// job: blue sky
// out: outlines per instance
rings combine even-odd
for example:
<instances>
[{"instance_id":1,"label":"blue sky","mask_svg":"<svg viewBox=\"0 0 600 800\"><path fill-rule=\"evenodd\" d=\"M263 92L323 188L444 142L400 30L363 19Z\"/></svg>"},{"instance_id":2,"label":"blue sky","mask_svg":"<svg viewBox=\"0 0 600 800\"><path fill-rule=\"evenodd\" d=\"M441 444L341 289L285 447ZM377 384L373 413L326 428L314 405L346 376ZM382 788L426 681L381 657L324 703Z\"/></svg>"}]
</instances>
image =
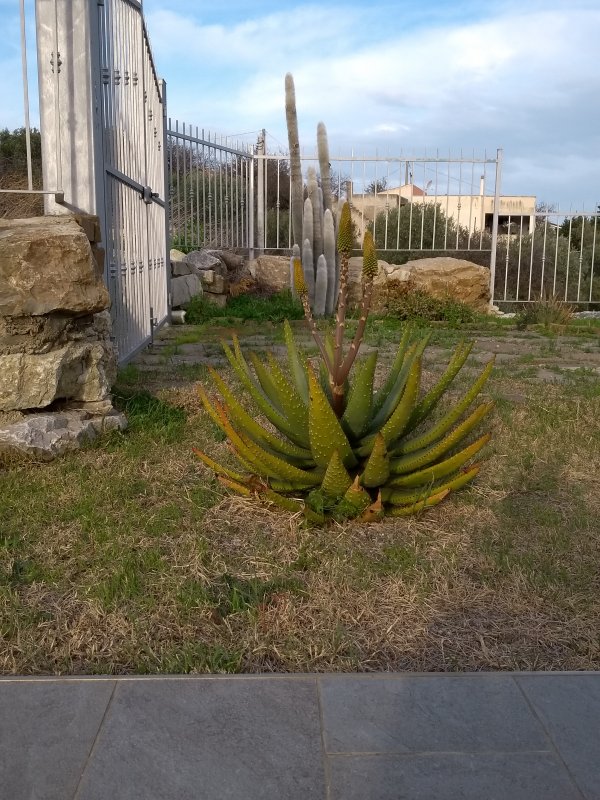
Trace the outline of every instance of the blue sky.
<instances>
[{"instance_id":1,"label":"blue sky","mask_svg":"<svg viewBox=\"0 0 600 800\"><path fill-rule=\"evenodd\" d=\"M322 118L328 126L331 151L384 152L452 152L504 148L503 192L529 194L567 206L591 208L600 201L600 72L597 55L600 38L600 0L501 0L491 3L456 0L452 2L348 2L335 4L228 0L219 4L187 0L145 0L146 16L158 70L167 81L170 117L225 134L247 133L249 141L262 126L268 130L270 148L286 142L283 87L284 74L290 70L295 77L302 144L312 147L316 123ZM0 30L8 31L8 41L0 55L2 75L15 75L0 97L0 125L16 126L22 118L16 42L18 0L0 0Z\"/></svg>"}]
</instances>

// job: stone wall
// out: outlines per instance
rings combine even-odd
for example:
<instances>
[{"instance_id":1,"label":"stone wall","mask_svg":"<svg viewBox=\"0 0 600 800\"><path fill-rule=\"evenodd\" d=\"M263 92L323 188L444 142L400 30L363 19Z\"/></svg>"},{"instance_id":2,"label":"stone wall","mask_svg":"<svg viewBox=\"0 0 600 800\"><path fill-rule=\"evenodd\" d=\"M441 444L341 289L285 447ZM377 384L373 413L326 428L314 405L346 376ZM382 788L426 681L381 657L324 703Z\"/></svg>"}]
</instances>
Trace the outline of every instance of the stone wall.
<instances>
[{"instance_id":1,"label":"stone wall","mask_svg":"<svg viewBox=\"0 0 600 800\"><path fill-rule=\"evenodd\" d=\"M227 250L204 249L196 250L187 254L173 248L170 252L171 266L171 291L173 308L185 307L193 297L201 295L209 302L222 307L226 305L231 283L245 263L243 257Z\"/></svg>"},{"instance_id":2,"label":"stone wall","mask_svg":"<svg viewBox=\"0 0 600 800\"><path fill-rule=\"evenodd\" d=\"M98 221L93 217L48 216L18 220L0 220L0 449L19 449L41 455L43 447L37 434L35 449L28 448L23 442L32 438L31 430L40 431L39 411L61 411L61 425L70 432L67 438L71 444L80 442L82 435L78 425L95 435L102 426L97 419L99 414L107 427L123 427L124 419L113 412L110 391L117 369L116 353L112 342L108 292L103 281L103 258ZM22 446L17 446L14 430L7 432L5 423L8 419L22 428ZM62 450L54 432L52 455ZM45 428L56 432L57 428L52 419L46 419Z\"/></svg>"}]
</instances>

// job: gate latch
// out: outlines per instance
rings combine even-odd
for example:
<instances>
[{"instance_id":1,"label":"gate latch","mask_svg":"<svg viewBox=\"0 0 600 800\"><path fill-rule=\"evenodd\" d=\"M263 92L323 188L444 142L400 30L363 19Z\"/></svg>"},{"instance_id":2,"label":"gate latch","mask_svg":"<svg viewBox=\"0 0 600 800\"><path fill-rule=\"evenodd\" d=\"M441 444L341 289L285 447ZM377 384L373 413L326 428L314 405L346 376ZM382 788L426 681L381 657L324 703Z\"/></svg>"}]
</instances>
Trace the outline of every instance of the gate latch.
<instances>
[{"instance_id":1,"label":"gate latch","mask_svg":"<svg viewBox=\"0 0 600 800\"><path fill-rule=\"evenodd\" d=\"M152 203L158 196L158 192L152 192L151 186L143 186L142 197L145 203L148 204Z\"/></svg>"}]
</instances>

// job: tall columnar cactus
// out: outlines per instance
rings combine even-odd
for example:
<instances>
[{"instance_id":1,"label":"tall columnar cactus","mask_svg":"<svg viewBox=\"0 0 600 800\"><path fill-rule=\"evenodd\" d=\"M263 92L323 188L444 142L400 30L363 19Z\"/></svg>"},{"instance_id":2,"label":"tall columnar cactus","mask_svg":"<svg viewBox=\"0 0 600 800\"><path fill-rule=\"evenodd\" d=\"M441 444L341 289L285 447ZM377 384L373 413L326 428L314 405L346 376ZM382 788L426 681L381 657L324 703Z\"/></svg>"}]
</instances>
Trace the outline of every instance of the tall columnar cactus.
<instances>
[{"instance_id":1,"label":"tall columnar cactus","mask_svg":"<svg viewBox=\"0 0 600 800\"><path fill-rule=\"evenodd\" d=\"M294 82L290 73L285 78L286 102L286 117L290 155L292 219L292 242L300 248L302 264L309 293L309 304L316 316L333 314L337 289L339 265L335 251L335 225L328 143L325 125L321 121L317 128L317 142L320 171L320 187L314 167L307 170L307 197L304 201L304 188L301 166ZM294 292L293 281L290 286Z\"/></svg>"},{"instance_id":2,"label":"tall columnar cactus","mask_svg":"<svg viewBox=\"0 0 600 800\"><path fill-rule=\"evenodd\" d=\"M493 358L457 402L442 413L432 414L469 357L472 343L460 342L440 379L425 394L420 392L422 360L429 336L413 341L410 325L405 328L394 360L379 390L374 388L377 352L370 353L362 362L354 366L364 335L378 260L372 236L368 230L363 243L362 299L355 333L347 349L345 343L348 262L353 243L350 209L346 202L341 209L337 239L339 285L334 336L323 338L313 317L327 307L333 217L323 198L323 253L314 254L314 207L309 195L305 205L303 251L295 244L291 262L294 290L303 303L306 320L318 349L318 363L313 363L297 347L288 322L284 328L288 356L287 371L269 353L266 360L250 352L247 359L235 338L233 349L224 343L225 353L241 385L269 425L262 424L256 411L251 413L216 372L210 370L221 399L210 398L202 388L199 395L207 412L227 437L240 466L238 471L220 464L198 449L197 456L231 489L305 515L310 522L357 517L364 521L375 521L385 515L403 517L439 503L450 493L471 482L481 467L471 461L489 441L489 433L464 443L494 406L488 401L470 409L492 372Z\"/></svg>"}]
</instances>

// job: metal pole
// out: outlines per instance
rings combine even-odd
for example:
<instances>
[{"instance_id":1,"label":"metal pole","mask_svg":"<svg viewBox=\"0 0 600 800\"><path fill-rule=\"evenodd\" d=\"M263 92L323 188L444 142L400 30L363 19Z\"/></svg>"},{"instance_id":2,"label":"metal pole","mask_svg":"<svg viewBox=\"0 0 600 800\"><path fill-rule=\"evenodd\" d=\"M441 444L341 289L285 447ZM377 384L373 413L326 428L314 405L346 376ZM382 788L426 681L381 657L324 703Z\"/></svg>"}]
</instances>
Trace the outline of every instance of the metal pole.
<instances>
[{"instance_id":1,"label":"metal pole","mask_svg":"<svg viewBox=\"0 0 600 800\"><path fill-rule=\"evenodd\" d=\"M249 256L250 260L255 258L255 243L254 220L254 206L255 202L254 179L254 165L257 158L252 154L249 159L249 195L247 199L248 217L248 236Z\"/></svg>"},{"instance_id":2,"label":"metal pole","mask_svg":"<svg viewBox=\"0 0 600 800\"><path fill-rule=\"evenodd\" d=\"M257 168L258 172L257 181L257 234L259 251L264 251L264 239L265 217L264 213L265 205L264 161L265 145L265 130L263 129L257 143Z\"/></svg>"},{"instance_id":3,"label":"metal pole","mask_svg":"<svg viewBox=\"0 0 600 800\"><path fill-rule=\"evenodd\" d=\"M503 149L499 147L497 151L495 184L494 205L493 213L492 234L492 239L490 261L490 307L494 304L495 281L498 228L498 220L500 199L501 177L503 153Z\"/></svg>"},{"instance_id":4,"label":"metal pole","mask_svg":"<svg viewBox=\"0 0 600 800\"><path fill-rule=\"evenodd\" d=\"M21 43L22 67L24 110L26 141L27 172L28 174L28 188L31 192L33 188L32 171L31 145L30 136L29 102L28 89L28 72L27 67L26 44L25 9L24 0L20 0Z\"/></svg>"}]
</instances>

